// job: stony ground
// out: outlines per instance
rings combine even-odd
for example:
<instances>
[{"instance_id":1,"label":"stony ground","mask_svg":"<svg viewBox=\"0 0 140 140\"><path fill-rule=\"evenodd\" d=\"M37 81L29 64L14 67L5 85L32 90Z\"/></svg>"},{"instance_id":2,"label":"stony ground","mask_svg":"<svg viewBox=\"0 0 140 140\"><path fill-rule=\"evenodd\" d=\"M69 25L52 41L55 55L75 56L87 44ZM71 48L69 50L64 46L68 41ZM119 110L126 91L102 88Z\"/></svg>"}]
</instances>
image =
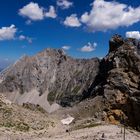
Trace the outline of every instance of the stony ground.
<instances>
[{"instance_id":1,"label":"stony ground","mask_svg":"<svg viewBox=\"0 0 140 140\"><path fill-rule=\"evenodd\" d=\"M81 129L73 131L69 133L64 133L54 136L53 136L47 140L85 140L83 139L90 140L123 140L123 133L121 133L121 128L117 126L113 125L100 125L102 126L98 126L90 128ZM140 135L138 133L131 130L126 130L126 140L138 140L140 139Z\"/></svg>"},{"instance_id":2,"label":"stony ground","mask_svg":"<svg viewBox=\"0 0 140 140\"><path fill-rule=\"evenodd\" d=\"M30 104L27 104L23 106L18 106L14 104L13 104L1 95L0 98L0 140L123 140L123 136L122 129L123 128L118 125L110 125L91 117L87 118L86 113L88 112L82 109L82 113L84 115L80 117L76 114L78 113L79 114L81 109L78 107L65 110L66 109L59 110L59 111L52 114L49 114L45 112L39 106L37 107ZM128 128L126 130L126 140L139 140L140 138L140 133ZM66 118L67 115L70 115L76 119L69 125L62 125L61 120ZM82 104L81 107L83 108Z\"/></svg>"},{"instance_id":3,"label":"stony ground","mask_svg":"<svg viewBox=\"0 0 140 140\"><path fill-rule=\"evenodd\" d=\"M38 132L22 133L19 132L14 134L15 133L8 132L8 130L0 130L0 140L123 140L124 135L123 134L121 131L121 127L113 125L101 125L99 126L88 128L83 129L75 130L69 133L65 132L63 132L64 129L62 128L56 128L46 131L43 130ZM140 138L140 133L137 132L133 130L127 129L125 139L128 140L139 140ZM60 131L61 129L62 131Z\"/></svg>"}]
</instances>

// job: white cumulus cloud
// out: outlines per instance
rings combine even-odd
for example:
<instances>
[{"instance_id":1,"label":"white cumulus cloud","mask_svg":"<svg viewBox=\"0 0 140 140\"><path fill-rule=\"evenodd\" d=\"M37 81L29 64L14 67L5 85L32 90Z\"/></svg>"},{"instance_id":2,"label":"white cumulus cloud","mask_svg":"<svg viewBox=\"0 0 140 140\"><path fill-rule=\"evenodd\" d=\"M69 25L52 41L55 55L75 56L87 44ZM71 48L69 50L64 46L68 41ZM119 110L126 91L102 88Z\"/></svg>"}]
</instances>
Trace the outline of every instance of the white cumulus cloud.
<instances>
[{"instance_id":1,"label":"white cumulus cloud","mask_svg":"<svg viewBox=\"0 0 140 140\"><path fill-rule=\"evenodd\" d=\"M138 31L129 31L127 32L126 33L126 37L131 38L140 39L140 32Z\"/></svg>"},{"instance_id":2,"label":"white cumulus cloud","mask_svg":"<svg viewBox=\"0 0 140 140\"><path fill-rule=\"evenodd\" d=\"M42 20L44 17L44 13L43 8L38 5L38 3L31 2L25 6L21 9L19 11L19 15L24 16L22 17L27 17L31 20L35 20L34 21L38 20Z\"/></svg>"},{"instance_id":3,"label":"white cumulus cloud","mask_svg":"<svg viewBox=\"0 0 140 140\"><path fill-rule=\"evenodd\" d=\"M74 3L67 0L57 0L57 6L61 7L62 9L66 9L70 8L73 4Z\"/></svg>"},{"instance_id":4,"label":"white cumulus cloud","mask_svg":"<svg viewBox=\"0 0 140 140\"><path fill-rule=\"evenodd\" d=\"M50 6L49 11L45 13L45 16L48 17L52 18L56 18L57 16L54 6Z\"/></svg>"},{"instance_id":5,"label":"white cumulus cloud","mask_svg":"<svg viewBox=\"0 0 140 140\"><path fill-rule=\"evenodd\" d=\"M81 25L81 24L76 14L72 14L71 16L67 17L66 18L64 22L64 25L72 27L80 27Z\"/></svg>"},{"instance_id":6,"label":"white cumulus cloud","mask_svg":"<svg viewBox=\"0 0 140 140\"><path fill-rule=\"evenodd\" d=\"M57 17L56 12L54 6L50 6L49 9L49 10L50 11L46 12L45 8L42 7L38 5L38 3L31 2L19 10L19 15L23 16L24 17L28 18L28 21L27 19L26 24L29 24L27 25L31 24L31 21L43 20L45 17L54 18L56 18Z\"/></svg>"},{"instance_id":7,"label":"white cumulus cloud","mask_svg":"<svg viewBox=\"0 0 140 140\"><path fill-rule=\"evenodd\" d=\"M62 49L67 50L68 50L72 47L68 46L63 46Z\"/></svg>"},{"instance_id":8,"label":"white cumulus cloud","mask_svg":"<svg viewBox=\"0 0 140 140\"><path fill-rule=\"evenodd\" d=\"M17 31L17 27L16 29L15 25L12 24L10 27L4 27L0 28L0 41L6 40L10 40L15 38L15 35Z\"/></svg>"},{"instance_id":9,"label":"white cumulus cloud","mask_svg":"<svg viewBox=\"0 0 140 140\"><path fill-rule=\"evenodd\" d=\"M20 35L19 38L20 41L24 41L25 40L29 42L27 43L32 43L32 38L31 37L23 36L25 35Z\"/></svg>"},{"instance_id":10,"label":"white cumulus cloud","mask_svg":"<svg viewBox=\"0 0 140 140\"><path fill-rule=\"evenodd\" d=\"M119 3L115 1L96 0L95 0L92 5L92 8L90 12L85 12L81 17L81 21L86 25L89 30L94 32L95 31L105 31L111 29L115 29L122 26L128 26L132 25L137 22L140 21L140 7L134 8L125 4Z\"/></svg>"},{"instance_id":11,"label":"white cumulus cloud","mask_svg":"<svg viewBox=\"0 0 140 140\"><path fill-rule=\"evenodd\" d=\"M83 52L91 52L95 50L97 45L97 43L93 43L93 44L89 42L87 45L83 46L80 50Z\"/></svg>"},{"instance_id":12,"label":"white cumulus cloud","mask_svg":"<svg viewBox=\"0 0 140 140\"><path fill-rule=\"evenodd\" d=\"M20 35L19 37L19 41L20 39L21 41L26 39L27 38L23 35Z\"/></svg>"}]
</instances>

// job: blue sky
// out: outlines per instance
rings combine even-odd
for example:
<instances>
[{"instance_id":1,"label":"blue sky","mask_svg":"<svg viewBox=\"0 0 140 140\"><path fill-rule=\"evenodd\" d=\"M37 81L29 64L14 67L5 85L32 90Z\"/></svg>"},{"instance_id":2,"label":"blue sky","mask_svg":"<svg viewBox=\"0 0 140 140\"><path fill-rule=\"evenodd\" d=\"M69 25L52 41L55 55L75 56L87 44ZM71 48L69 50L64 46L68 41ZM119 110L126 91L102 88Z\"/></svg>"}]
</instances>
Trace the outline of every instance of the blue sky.
<instances>
[{"instance_id":1,"label":"blue sky","mask_svg":"<svg viewBox=\"0 0 140 140\"><path fill-rule=\"evenodd\" d=\"M29 55L33 55L41 51L46 48L64 48L68 55L78 58L102 57L106 55L108 51L108 41L111 36L116 33L123 35L121 36L134 37L140 40L140 31L139 33L140 25L140 6L140 1L136 0L115 0L117 1L109 0L1 0L0 9L0 16L1 20L0 25L0 67L4 67L18 59L24 54Z\"/></svg>"}]
</instances>

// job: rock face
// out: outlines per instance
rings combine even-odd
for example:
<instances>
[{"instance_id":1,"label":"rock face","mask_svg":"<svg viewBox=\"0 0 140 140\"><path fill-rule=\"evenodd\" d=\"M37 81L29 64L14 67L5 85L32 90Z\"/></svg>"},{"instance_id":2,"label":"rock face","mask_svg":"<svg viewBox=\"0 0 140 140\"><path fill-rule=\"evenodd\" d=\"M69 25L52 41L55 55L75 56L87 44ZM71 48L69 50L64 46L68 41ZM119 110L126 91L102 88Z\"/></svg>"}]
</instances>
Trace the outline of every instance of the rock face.
<instances>
[{"instance_id":1,"label":"rock face","mask_svg":"<svg viewBox=\"0 0 140 140\"><path fill-rule=\"evenodd\" d=\"M10 100L16 102L20 104L30 102L28 103L38 104L47 110L48 108L52 107L52 111L56 109L58 104L64 107L67 106L71 106L84 100L88 98L89 100L94 98L96 99L94 105L97 102L103 106L99 109L93 107L93 110L99 110L100 113L105 120L113 123L124 122L130 125L139 129L140 125L140 43L138 40L130 38L128 39L124 39L119 35L114 35L109 42L109 54L100 61L99 59L95 58L87 60L83 59L74 59L68 56L61 50L47 49L33 57L29 57L25 56L17 62L11 67L4 71L0 76L1 81L0 86L0 92L4 93L8 96ZM100 97L100 101L96 100ZM98 116L96 112L97 118ZM49 105L52 104L53 106Z\"/></svg>"},{"instance_id":2,"label":"rock face","mask_svg":"<svg viewBox=\"0 0 140 140\"><path fill-rule=\"evenodd\" d=\"M40 105L44 108L50 107L45 105L49 103L43 103L48 100L50 104L57 103L63 106L71 106L74 104L79 102L85 98L85 92L92 83L96 76L99 70L99 59L95 58L87 60L85 59L74 59L66 55L63 50L46 49L42 52L32 57L25 56L22 58L11 67L6 70L1 74L0 78L2 81L0 85L0 92L7 93L7 95L11 100L20 104L27 102Z\"/></svg>"},{"instance_id":3,"label":"rock face","mask_svg":"<svg viewBox=\"0 0 140 140\"><path fill-rule=\"evenodd\" d=\"M94 83L90 88L92 89L90 94L95 96L96 95L102 95L103 98L105 103L104 110L108 120L111 121L115 120L124 121L128 124L135 127L139 128L140 124L140 43L138 40L130 38L128 39L124 39L120 36L119 35L115 35L111 38L110 43L110 49L108 55L104 58L103 59L100 64L100 71L94 82Z\"/></svg>"}]
</instances>

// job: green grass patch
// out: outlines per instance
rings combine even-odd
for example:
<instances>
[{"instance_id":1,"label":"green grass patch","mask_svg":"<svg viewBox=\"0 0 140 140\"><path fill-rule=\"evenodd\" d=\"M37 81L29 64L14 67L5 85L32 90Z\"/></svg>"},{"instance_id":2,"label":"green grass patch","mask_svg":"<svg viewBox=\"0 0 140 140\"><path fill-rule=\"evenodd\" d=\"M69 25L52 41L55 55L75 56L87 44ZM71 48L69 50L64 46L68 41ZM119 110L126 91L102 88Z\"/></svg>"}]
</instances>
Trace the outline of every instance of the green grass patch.
<instances>
[{"instance_id":1,"label":"green grass patch","mask_svg":"<svg viewBox=\"0 0 140 140\"><path fill-rule=\"evenodd\" d=\"M56 96L55 92L51 92L49 93L47 98L50 103L54 102L56 97Z\"/></svg>"},{"instance_id":2,"label":"green grass patch","mask_svg":"<svg viewBox=\"0 0 140 140\"><path fill-rule=\"evenodd\" d=\"M15 127L16 130L20 131L24 131L25 132L29 131L30 127L28 126L29 125L23 122L17 122L16 126Z\"/></svg>"},{"instance_id":3,"label":"green grass patch","mask_svg":"<svg viewBox=\"0 0 140 140\"><path fill-rule=\"evenodd\" d=\"M72 94L73 93L77 94L79 91L81 87L79 86L78 86L74 87L74 89L72 90Z\"/></svg>"},{"instance_id":4,"label":"green grass patch","mask_svg":"<svg viewBox=\"0 0 140 140\"><path fill-rule=\"evenodd\" d=\"M5 122L0 126L10 128L14 127L14 123L13 125L12 121L9 121Z\"/></svg>"}]
</instances>

